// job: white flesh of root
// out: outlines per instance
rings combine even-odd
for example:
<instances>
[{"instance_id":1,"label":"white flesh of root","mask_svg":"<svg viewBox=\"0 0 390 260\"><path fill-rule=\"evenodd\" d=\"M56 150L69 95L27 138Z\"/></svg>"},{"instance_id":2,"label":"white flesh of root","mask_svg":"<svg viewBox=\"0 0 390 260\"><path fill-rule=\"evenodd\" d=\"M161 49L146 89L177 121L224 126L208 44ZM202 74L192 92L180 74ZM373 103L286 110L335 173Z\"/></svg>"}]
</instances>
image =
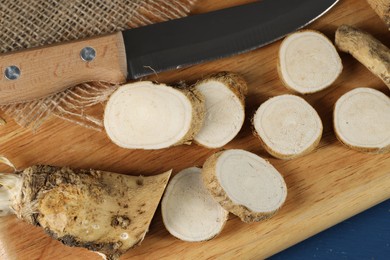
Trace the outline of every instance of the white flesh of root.
<instances>
[{"instance_id":1,"label":"white flesh of root","mask_svg":"<svg viewBox=\"0 0 390 260\"><path fill-rule=\"evenodd\" d=\"M374 89L366 88L357 88L343 95L336 103L334 113L334 128L337 136L340 141L351 148L365 152L371 152L382 153L390 151L390 98L381 92Z\"/></svg>"},{"instance_id":2,"label":"white flesh of root","mask_svg":"<svg viewBox=\"0 0 390 260\"><path fill-rule=\"evenodd\" d=\"M239 217L243 222L250 222L259 221L271 217L283 204L287 195L287 188L282 176L269 162L254 154L243 150L228 150L215 154L208 159L204 165L202 173L204 182L206 186L215 198L225 209Z\"/></svg>"},{"instance_id":3,"label":"white flesh of root","mask_svg":"<svg viewBox=\"0 0 390 260\"><path fill-rule=\"evenodd\" d=\"M219 73L214 76L213 75L199 83L194 87L204 96L206 107L205 120L203 126L194 139L200 145L210 148L218 148L223 146L232 140L239 132L244 122L245 117L244 96L246 94L247 88L245 81L238 75L230 73Z\"/></svg>"},{"instance_id":4,"label":"white flesh of root","mask_svg":"<svg viewBox=\"0 0 390 260\"><path fill-rule=\"evenodd\" d=\"M163 198L161 207L163 220L165 226L170 233L177 238L185 241L194 242L210 240L221 232L227 220L228 212L225 210L215 201L202 182L201 169L194 167L179 172L176 176L172 178L167 188Z\"/></svg>"},{"instance_id":5,"label":"white flesh of root","mask_svg":"<svg viewBox=\"0 0 390 260\"><path fill-rule=\"evenodd\" d=\"M0 176L0 216L4 216L15 213L15 209L13 209L13 202L19 200L19 198L21 194L22 184L22 180L21 176L14 174L5 174L1 173Z\"/></svg>"},{"instance_id":6,"label":"white flesh of root","mask_svg":"<svg viewBox=\"0 0 390 260\"><path fill-rule=\"evenodd\" d=\"M272 155L281 159L291 159L309 152L313 150L318 144L321 138L323 129L321 120L314 108L303 99L294 95L281 95L270 99L263 103L256 112L253 121L255 132L262 142L266 150Z\"/></svg>"},{"instance_id":7,"label":"white flesh of root","mask_svg":"<svg viewBox=\"0 0 390 260\"><path fill-rule=\"evenodd\" d=\"M338 77L342 71L342 62L334 46L326 36L319 32L308 30L298 32L294 33L285 38L280 47L279 54L278 71L281 79L287 88L291 89L299 93L305 94L317 92L330 86Z\"/></svg>"},{"instance_id":8,"label":"white flesh of root","mask_svg":"<svg viewBox=\"0 0 390 260\"><path fill-rule=\"evenodd\" d=\"M182 144L193 138L193 131L201 127L202 121L198 114L197 108L193 106L193 102L197 97L190 97L192 94L188 91L183 91L164 85L157 85L151 82L143 81L122 86L111 96L105 108L104 123L105 129L110 139L120 147L132 149L161 149L176 145Z\"/></svg>"}]
</instances>

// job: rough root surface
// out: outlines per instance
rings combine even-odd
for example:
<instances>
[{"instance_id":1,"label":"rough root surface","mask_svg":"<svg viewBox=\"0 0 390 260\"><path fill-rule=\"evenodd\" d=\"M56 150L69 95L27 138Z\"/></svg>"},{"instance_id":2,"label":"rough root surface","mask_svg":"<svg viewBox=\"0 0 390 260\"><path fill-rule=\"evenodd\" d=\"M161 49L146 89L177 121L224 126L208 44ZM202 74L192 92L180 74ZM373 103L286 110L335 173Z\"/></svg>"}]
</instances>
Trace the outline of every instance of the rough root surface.
<instances>
[{"instance_id":1,"label":"rough root surface","mask_svg":"<svg viewBox=\"0 0 390 260\"><path fill-rule=\"evenodd\" d=\"M346 25L342 25L337 29L335 39L336 44L338 48L342 51L349 53L383 81L390 89L390 49L383 44L372 36L366 32L354 27Z\"/></svg>"},{"instance_id":2,"label":"rough root surface","mask_svg":"<svg viewBox=\"0 0 390 260\"><path fill-rule=\"evenodd\" d=\"M170 172L150 177L137 177L93 170L76 170L65 167L41 166L34 166L25 169L21 174L23 178L22 195L14 207L18 217L36 226L40 226L52 237L69 246L84 247L90 250L99 252L106 255L108 259L115 259L131 248L142 242L169 178Z\"/></svg>"}]
</instances>

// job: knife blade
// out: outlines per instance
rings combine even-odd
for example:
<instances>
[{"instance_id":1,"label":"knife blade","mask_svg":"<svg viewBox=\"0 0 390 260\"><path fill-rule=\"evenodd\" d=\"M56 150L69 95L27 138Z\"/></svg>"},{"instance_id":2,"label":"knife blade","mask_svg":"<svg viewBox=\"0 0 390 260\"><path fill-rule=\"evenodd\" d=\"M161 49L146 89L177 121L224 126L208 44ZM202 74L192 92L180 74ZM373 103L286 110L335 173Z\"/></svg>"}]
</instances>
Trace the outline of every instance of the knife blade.
<instances>
[{"instance_id":1,"label":"knife blade","mask_svg":"<svg viewBox=\"0 0 390 260\"><path fill-rule=\"evenodd\" d=\"M264 0L262 1L174 20L98 37L5 54L0 56L0 68L4 75L0 79L0 104L26 101L39 98L53 94L80 83L91 81L104 81L112 83L122 83L128 80L137 79L155 73L185 67L250 51L273 42L294 31L307 25L325 13L340 0Z\"/></svg>"}]
</instances>

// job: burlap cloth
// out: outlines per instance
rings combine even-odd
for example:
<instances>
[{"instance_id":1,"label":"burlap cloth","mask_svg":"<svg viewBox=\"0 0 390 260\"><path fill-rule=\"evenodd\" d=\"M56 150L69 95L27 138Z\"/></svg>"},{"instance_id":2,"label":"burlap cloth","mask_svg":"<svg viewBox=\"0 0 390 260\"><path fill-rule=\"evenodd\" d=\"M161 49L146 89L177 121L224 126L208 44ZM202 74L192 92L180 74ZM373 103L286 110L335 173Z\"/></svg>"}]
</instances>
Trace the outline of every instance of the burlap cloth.
<instances>
[{"instance_id":1,"label":"burlap cloth","mask_svg":"<svg viewBox=\"0 0 390 260\"><path fill-rule=\"evenodd\" d=\"M186 16L189 12L191 7L197 0L0 0L0 53L12 51L54 43L84 38L113 32ZM101 115L92 115L89 108L105 101L110 94L115 90L116 86L97 82L72 87L67 90L45 98L25 103L0 106L0 109L13 118L19 124L24 127L30 127L35 130L39 127L44 120L52 114L90 128L101 129L102 125Z\"/></svg>"}]
</instances>

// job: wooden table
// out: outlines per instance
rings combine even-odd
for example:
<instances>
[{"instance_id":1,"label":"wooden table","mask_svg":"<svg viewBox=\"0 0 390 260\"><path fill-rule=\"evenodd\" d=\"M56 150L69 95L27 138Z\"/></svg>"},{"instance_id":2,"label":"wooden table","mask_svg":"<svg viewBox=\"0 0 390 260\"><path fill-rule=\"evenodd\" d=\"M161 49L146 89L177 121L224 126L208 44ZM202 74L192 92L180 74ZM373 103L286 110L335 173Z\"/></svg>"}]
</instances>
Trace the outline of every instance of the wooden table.
<instances>
[{"instance_id":1,"label":"wooden table","mask_svg":"<svg viewBox=\"0 0 390 260\"><path fill-rule=\"evenodd\" d=\"M341 54L345 71L332 87L319 93L303 97L318 111L324 125L324 134L318 149L307 156L289 161L284 161L272 158L264 151L259 142L251 133L250 120L258 106L270 97L291 92L282 86L276 71L276 59L280 41L267 46L249 53L177 71L160 74L151 79L169 83L181 80L194 81L209 73L224 70L241 73L249 83L246 111L247 119L240 133L225 149L234 148L246 149L268 159L284 175L289 191L287 202L278 214L270 220L261 223L245 224L232 215L223 231L215 240L199 243L188 243L179 241L170 235L163 226L159 208L152 222L150 230L141 246L130 251L121 259L203 259L207 258L234 259L260 259L271 255L329 227L390 197L390 154L380 155L365 154L349 150L336 140L332 127L332 111L334 103L342 94L356 87L373 87L389 95L390 91L383 83L349 55ZM214 151L194 145L155 151L135 151L122 149L112 144L103 132L97 132L54 118L49 119L35 134L16 125L11 119L6 117L8 125L0 127L0 152L21 168L35 164L68 165L73 167L98 169L134 175L154 175L173 168L175 173L186 167L202 164ZM11 216L0 219L0 259L73 259L98 259L97 255L84 249L70 248L46 236L42 230L31 226ZM384 25L364 0L340 0L339 4L327 14L308 27L319 30L333 40L336 28L343 23L355 25L370 32L389 46L390 42L389 34ZM245 3L249 0L234 0L214 1L200 0L193 13L199 13Z\"/></svg>"}]
</instances>

